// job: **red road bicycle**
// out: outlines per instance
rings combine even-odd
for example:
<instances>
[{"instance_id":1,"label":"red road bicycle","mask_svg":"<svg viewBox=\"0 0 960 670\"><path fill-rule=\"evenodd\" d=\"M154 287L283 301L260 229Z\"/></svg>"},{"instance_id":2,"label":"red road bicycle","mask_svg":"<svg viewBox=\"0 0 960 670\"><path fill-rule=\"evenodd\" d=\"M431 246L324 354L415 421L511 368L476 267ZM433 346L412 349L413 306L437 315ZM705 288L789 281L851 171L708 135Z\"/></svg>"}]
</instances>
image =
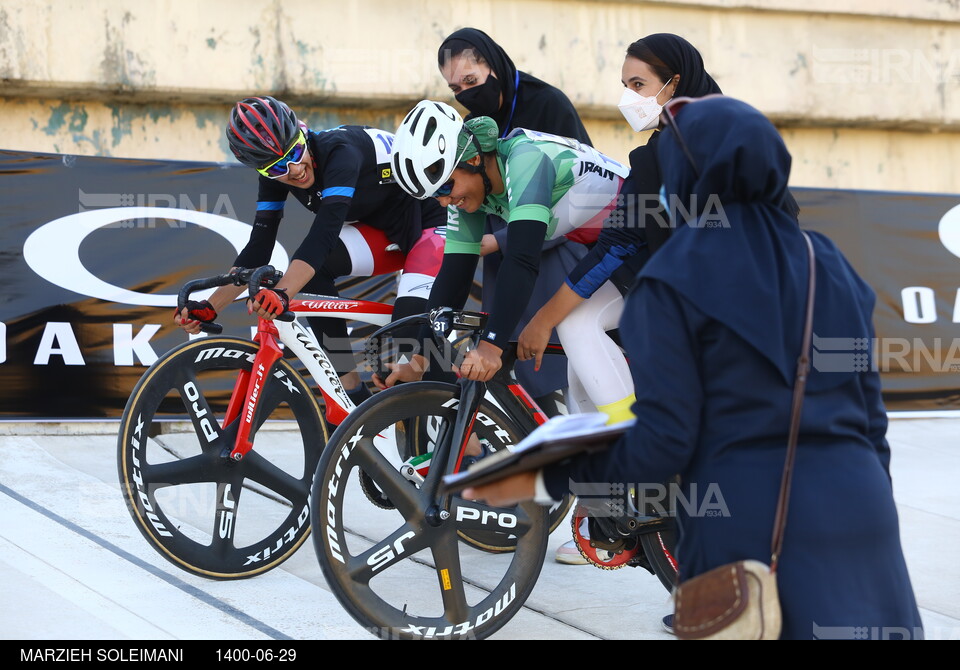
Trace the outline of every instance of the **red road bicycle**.
<instances>
[{"instance_id":1,"label":"red road bicycle","mask_svg":"<svg viewBox=\"0 0 960 670\"><path fill-rule=\"evenodd\" d=\"M118 471L127 507L139 531L163 557L187 572L211 579L249 578L275 568L295 553L310 534L309 496L312 479L332 426L340 423L356 408L342 386L327 353L298 317L318 315L383 326L390 321L393 306L372 301L318 297L290 300L290 311L272 321L259 319L253 340L220 336L197 337L172 349L149 367L134 388L122 416L118 439ZM261 287L274 287L283 274L267 266L187 282L177 296L181 310L192 293L225 285L247 285L252 298ZM398 444L395 430L376 435L377 449L396 466L424 450L415 443L429 438L425 430L405 435ZM490 551L512 551L511 542L492 543L481 533L461 537ZM362 470L357 482L372 505L382 504L381 493ZM561 523L569 507L557 508L551 516L551 528ZM180 431L170 430L170 416L181 416ZM223 327L211 323L203 329L218 336ZM317 393L304 378L312 377Z\"/></svg>"}]
</instances>

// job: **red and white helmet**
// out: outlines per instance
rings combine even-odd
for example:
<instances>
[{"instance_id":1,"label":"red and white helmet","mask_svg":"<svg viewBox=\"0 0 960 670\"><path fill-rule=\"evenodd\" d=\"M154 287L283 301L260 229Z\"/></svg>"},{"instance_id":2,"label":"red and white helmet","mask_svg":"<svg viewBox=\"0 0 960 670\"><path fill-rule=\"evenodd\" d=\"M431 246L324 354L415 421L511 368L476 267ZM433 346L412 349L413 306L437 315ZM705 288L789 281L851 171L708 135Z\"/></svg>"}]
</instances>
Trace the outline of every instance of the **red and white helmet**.
<instances>
[{"instance_id":1,"label":"red and white helmet","mask_svg":"<svg viewBox=\"0 0 960 670\"><path fill-rule=\"evenodd\" d=\"M229 145L237 160L250 167L259 168L283 157L297 137L302 127L295 114L286 103L269 96L247 98L236 103L232 111L226 133Z\"/></svg>"}]
</instances>

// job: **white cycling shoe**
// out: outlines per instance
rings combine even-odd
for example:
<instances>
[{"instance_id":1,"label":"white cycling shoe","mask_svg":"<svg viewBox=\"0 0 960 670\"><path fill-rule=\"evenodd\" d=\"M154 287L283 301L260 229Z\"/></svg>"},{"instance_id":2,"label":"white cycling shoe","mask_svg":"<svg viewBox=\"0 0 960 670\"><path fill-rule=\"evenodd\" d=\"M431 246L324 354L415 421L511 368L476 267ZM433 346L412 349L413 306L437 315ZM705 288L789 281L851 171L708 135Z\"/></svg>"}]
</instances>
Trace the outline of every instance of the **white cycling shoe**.
<instances>
[{"instance_id":1,"label":"white cycling shoe","mask_svg":"<svg viewBox=\"0 0 960 670\"><path fill-rule=\"evenodd\" d=\"M576 545L575 540L570 540L562 545L556 550L555 557L556 562L571 565L587 565L588 561L583 557ZM580 526L580 532L583 537L589 538L588 520L584 518Z\"/></svg>"}]
</instances>

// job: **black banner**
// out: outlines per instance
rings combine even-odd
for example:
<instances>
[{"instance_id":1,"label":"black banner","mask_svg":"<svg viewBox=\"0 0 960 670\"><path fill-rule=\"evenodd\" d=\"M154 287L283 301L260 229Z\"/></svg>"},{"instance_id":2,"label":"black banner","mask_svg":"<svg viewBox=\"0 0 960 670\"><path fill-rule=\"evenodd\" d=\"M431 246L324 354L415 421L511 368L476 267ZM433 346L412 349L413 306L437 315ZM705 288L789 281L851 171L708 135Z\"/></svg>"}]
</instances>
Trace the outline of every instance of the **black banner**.
<instances>
[{"instance_id":1,"label":"black banner","mask_svg":"<svg viewBox=\"0 0 960 670\"><path fill-rule=\"evenodd\" d=\"M793 190L801 208L801 225L824 233L834 240L860 274L878 294L874 318L876 330L873 361L867 362L881 371L887 409L897 411L960 410L960 254L960 195L940 195L810 189ZM865 363L862 342L822 339L814 337L813 365L823 368Z\"/></svg>"},{"instance_id":2,"label":"black banner","mask_svg":"<svg viewBox=\"0 0 960 670\"><path fill-rule=\"evenodd\" d=\"M0 189L3 205L0 259L5 286L0 311L0 419L118 419L137 380L156 358L186 338L171 321L177 291L187 280L224 273L247 240L255 209L256 173L239 165L114 159L0 151ZM953 351L960 309L960 196L796 189L804 226L829 234L878 293L876 362L883 374L885 395L891 410L960 409L960 351ZM305 233L313 215L290 200L272 262L282 270ZM393 276L342 281L342 295L390 302L395 294ZM820 340L814 358L814 365L860 364L858 342ZM249 338L253 320L236 304L221 317L226 333Z\"/></svg>"}]
</instances>

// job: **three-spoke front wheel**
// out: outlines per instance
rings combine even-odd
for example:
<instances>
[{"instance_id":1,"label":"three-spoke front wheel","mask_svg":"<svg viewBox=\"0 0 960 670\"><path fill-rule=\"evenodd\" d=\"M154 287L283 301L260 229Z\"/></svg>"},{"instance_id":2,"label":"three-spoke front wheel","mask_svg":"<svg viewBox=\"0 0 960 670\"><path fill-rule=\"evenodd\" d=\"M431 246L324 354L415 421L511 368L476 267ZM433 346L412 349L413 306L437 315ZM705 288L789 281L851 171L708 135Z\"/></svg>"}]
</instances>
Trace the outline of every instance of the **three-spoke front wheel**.
<instances>
[{"instance_id":1,"label":"three-spoke front wheel","mask_svg":"<svg viewBox=\"0 0 960 670\"><path fill-rule=\"evenodd\" d=\"M383 391L347 418L334 433L318 464L311 495L311 518L317 555L328 584L346 610L375 636L383 638L428 639L483 639L502 627L520 609L534 587L543 562L549 530L547 509L531 502L511 508L497 508L453 496L445 509L434 492L444 466L405 457L413 453L414 427L425 422L437 427L439 441L452 425L458 408L452 384L418 382ZM511 446L523 437L497 408L482 402L472 430L496 449ZM462 540L473 533L498 536L516 546L514 551L492 554ZM372 482L390 504L375 504L367 497Z\"/></svg>"},{"instance_id":2,"label":"three-spoke front wheel","mask_svg":"<svg viewBox=\"0 0 960 670\"><path fill-rule=\"evenodd\" d=\"M192 340L166 354L149 368L134 389L123 414L118 439L118 471L128 509L140 532L163 557L190 573L213 579L234 579L255 576L275 567L294 554L310 533L308 496L317 461L328 435L319 404L305 380L282 358L257 383L258 406L255 412L243 406L232 419L225 420L225 411L238 378L249 380L257 346L249 341L225 337L206 337ZM239 462L223 455L232 449L240 421L251 421L254 448ZM184 416L184 430L172 431L170 417Z\"/></svg>"}]
</instances>

